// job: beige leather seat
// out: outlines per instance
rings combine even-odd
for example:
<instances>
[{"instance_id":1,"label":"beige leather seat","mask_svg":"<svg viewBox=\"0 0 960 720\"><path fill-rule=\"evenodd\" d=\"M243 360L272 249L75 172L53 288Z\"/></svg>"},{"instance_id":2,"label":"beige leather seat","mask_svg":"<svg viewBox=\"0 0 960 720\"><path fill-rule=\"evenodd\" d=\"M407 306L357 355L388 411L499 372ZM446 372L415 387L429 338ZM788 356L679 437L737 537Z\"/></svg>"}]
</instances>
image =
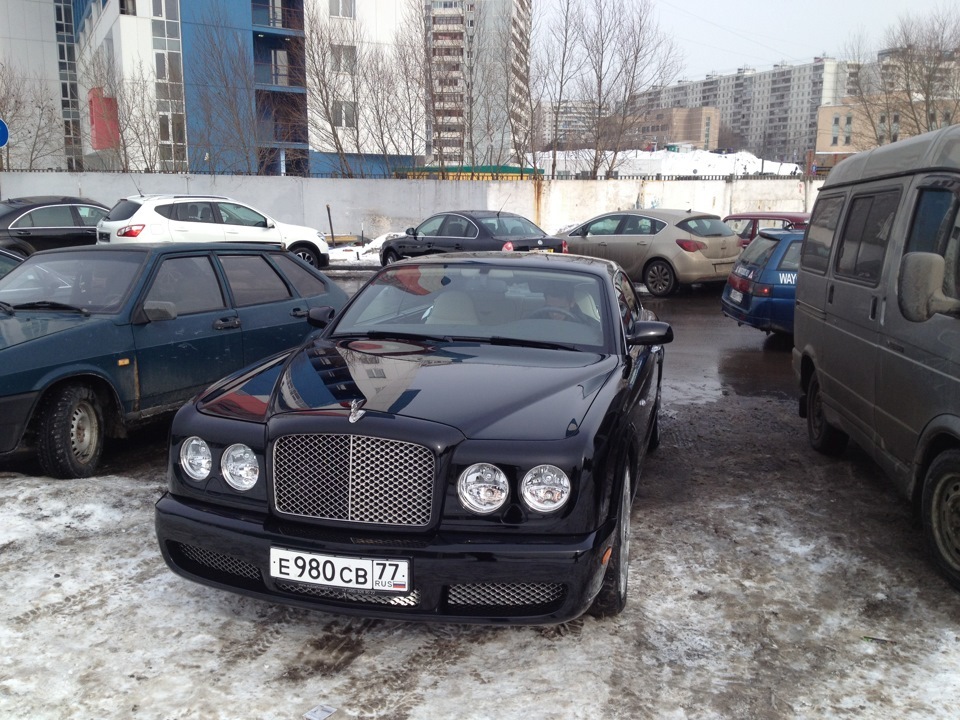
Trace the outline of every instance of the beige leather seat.
<instances>
[{"instance_id":1,"label":"beige leather seat","mask_svg":"<svg viewBox=\"0 0 960 720\"><path fill-rule=\"evenodd\" d=\"M433 307L425 322L429 324L472 325L478 324L478 317L472 299L464 292L451 290L441 294L435 299Z\"/></svg>"}]
</instances>

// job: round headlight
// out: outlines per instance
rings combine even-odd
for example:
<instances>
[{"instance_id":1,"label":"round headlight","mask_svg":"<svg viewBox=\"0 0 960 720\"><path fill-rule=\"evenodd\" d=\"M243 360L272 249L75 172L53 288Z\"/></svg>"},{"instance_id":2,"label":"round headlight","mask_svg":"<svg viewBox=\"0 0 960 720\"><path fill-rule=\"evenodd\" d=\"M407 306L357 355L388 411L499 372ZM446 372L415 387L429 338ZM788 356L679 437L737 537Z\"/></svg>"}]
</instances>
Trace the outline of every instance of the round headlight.
<instances>
[{"instance_id":1,"label":"round headlight","mask_svg":"<svg viewBox=\"0 0 960 720\"><path fill-rule=\"evenodd\" d=\"M520 494L525 504L534 511L546 513L553 512L564 506L570 497L571 491L570 480L562 470L552 465L540 465L531 469L522 480L520 488Z\"/></svg>"},{"instance_id":2,"label":"round headlight","mask_svg":"<svg viewBox=\"0 0 960 720\"><path fill-rule=\"evenodd\" d=\"M203 439L193 436L183 442L180 452L180 465L185 474L194 481L203 481L209 476L212 468L212 455L209 447Z\"/></svg>"},{"instance_id":3,"label":"round headlight","mask_svg":"<svg viewBox=\"0 0 960 720\"><path fill-rule=\"evenodd\" d=\"M503 472L495 466L484 463L478 463L467 468L459 477L457 486L459 498L462 504L467 510L479 514L488 514L496 511L506 503L509 495L509 489L507 479Z\"/></svg>"},{"instance_id":4,"label":"round headlight","mask_svg":"<svg viewBox=\"0 0 960 720\"><path fill-rule=\"evenodd\" d=\"M225 450L221 459L221 470L224 478L229 485L235 489L242 492L251 489L257 482L259 475L259 465L255 454L252 449L243 444L233 444Z\"/></svg>"}]
</instances>

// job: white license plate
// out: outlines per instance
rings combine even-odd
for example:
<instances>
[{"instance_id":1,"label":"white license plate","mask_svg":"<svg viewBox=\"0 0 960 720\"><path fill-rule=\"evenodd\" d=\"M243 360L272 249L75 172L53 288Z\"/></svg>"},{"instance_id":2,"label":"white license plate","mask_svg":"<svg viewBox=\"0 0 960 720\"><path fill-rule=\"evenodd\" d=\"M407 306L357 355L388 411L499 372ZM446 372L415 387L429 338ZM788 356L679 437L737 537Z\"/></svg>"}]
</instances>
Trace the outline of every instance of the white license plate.
<instances>
[{"instance_id":1,"label":"white license plate","mask_svg":"<svg viewBox=\"0 0 960 720\"><path fill-rule=\"evenodd\" d=\"M734 302L738 304L742 302L743 298L743 294L739 291L732 288L730 294L730 299Z\"/></svg>"},{"instance_id":2,"label":"white license plate","mask_svg":"<svg viewBox=\"0 0 960 720\"><path fill-rule=\"evenodd\" d=\"M270 572L272 577L348 590L368 590L401 593L409 592L409 562L405 560L361 558L314 554L273 547L270 554Z\"/></svg>"}]
</instances>

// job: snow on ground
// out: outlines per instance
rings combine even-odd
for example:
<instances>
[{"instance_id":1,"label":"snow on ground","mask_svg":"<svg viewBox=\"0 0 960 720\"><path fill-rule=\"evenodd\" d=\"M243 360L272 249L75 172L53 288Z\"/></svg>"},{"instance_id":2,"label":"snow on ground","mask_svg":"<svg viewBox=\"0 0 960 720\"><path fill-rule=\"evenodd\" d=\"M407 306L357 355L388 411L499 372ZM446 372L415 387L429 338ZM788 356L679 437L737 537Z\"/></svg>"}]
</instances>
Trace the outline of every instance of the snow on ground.
<instances>
[{"instance_id":1,"label":"snow on ground","mask_svg":"<svg viewBox=\"0 0 960 720\"><path fill-rule=\"evenodd\" d=\"M618 154L615 167L620 177L661 175L666 176L751 176L763 174L782 175L796 175L802 172L801 165L794 163L784 163L760 158L748 152L722 154L701 150L692 150L676 152L664 150L650 152L638 150L628 150ZM574 174L589 167L582 153L571 151L558 154L558 169ZM542 153L537 164L542 168L550 162L550 157ZM604 168L609 165L609 158L600 165Z\"/></svg>"}]
</instances>

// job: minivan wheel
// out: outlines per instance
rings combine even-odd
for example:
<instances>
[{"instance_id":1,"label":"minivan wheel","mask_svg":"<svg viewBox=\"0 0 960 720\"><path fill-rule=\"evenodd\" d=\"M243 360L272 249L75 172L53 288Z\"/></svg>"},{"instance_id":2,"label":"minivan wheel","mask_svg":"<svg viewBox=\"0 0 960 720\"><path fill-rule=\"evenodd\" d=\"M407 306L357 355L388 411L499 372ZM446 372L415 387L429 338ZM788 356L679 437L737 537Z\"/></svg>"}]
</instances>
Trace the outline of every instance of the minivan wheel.
<instances>
[{"instance_id":1,"label":"minivan wheel","mask_svg":"<svg viewBox=\"0 0 960 720\"><path fill-rule=\"evenodd\" d=\"M643 280L649 292L655 296L660 297L670 295L676 290L678 285L675 274L671 266L666 261L660 260L655 260L648 265L644 271Z\"/></svg>"},{"instance_id":2,"label":"minivan wheel","mask_svg":"<svg viewBox=\"0 0 960 720\"><path fill-rule=\"evenodd\" d=\"M847 434L836 428L827 421L824 414L818 378L815 373L810 381L807 391L806 399L807 401L806 414L809 443L814 449L823 454L833 456L841 454L846 447L848 440Z\"/></svg>"},{"instance_id":3,"label":"minivan wheel","mask_svg":"<svg viewBox=\"0 0 960 720\"><path fill-rule=\"evenodd\" d=\"M960 450L949 450L940 454L931 465L926 475L923 490L922 509L924 533L927 543L937 565L955 587L960 588Z\"/></svg>"},{"instance_id":4,"label":"minivan wheel","mask_svg":"<svg viewBox=\"0 0 960 720\"><path fill-rule=\"evenodd\" d=\"M622 612L626 605L629 569L630 522L631 508L631 475L629 467L625 465L623 473L618 522L615 532L611 555L609 559L600 590L589 609L589 615L600 618L613 616Z\"/></svg>"}]
</instances>

